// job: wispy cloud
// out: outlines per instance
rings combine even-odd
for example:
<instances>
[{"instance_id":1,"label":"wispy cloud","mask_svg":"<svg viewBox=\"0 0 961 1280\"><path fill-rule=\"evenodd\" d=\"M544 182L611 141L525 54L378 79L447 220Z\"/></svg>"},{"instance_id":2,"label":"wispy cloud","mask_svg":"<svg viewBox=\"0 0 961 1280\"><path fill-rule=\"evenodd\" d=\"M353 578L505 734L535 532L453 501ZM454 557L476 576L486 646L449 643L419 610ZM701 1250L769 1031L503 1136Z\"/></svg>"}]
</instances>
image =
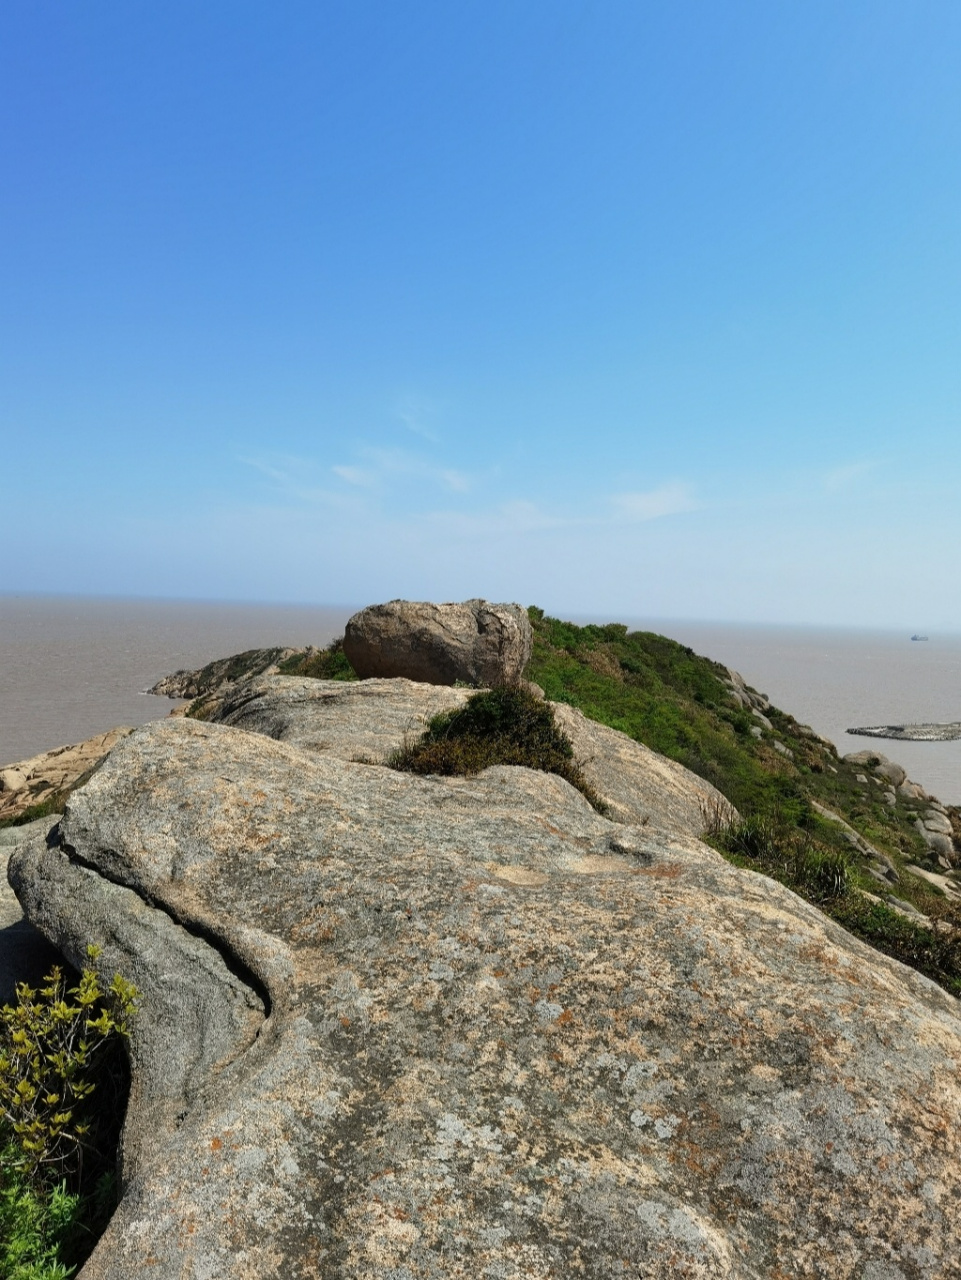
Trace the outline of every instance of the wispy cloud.
<instances>
[{"instance_id":1,"label":"wispy cloud","mask_svg":"<svg viewBox=\"0 0 961 1280\"><path fill-rule=\"evenodd\" d=\"M395 410L397 416L410 432L434 444L439 443L439 435L430 423L431 418L436 414L436 407L434 403L423 398L408 397L399 402Z\"/></svg>"},{"instance_id":2,"label":"wispy cloud","mask_svg":"<svg viewBox=\"0 0 961 1280\"><path fill-rule=\"evenodd\" d=\"M316 459L281 455L237 457L237 461L254 470L269 481L272 487L291 500L309 503L326 503L348 490L355 491L358 500L364 492L372 499L376 498L404 500L405 492L422 506L429 499L424 490L461 495L469 493L475 486L475 478L461 469L436 463L422 455L404 450L366 447L356 450L356 461L331 463Z\"/></svg>"},{"instance_id":3,"label":"wispy cloud","mask_svg":"<svg viewBox=\"0 0 961 1280\"><path fill-rule=\"evenodd\" d=\"M630 521L647 521L697 509L699 505L695 499L690 485L683 483L670 483L645 492L632 492L613 495L610 500L612 507L619 518Z\"/></svg>"},{"instance_id":4,"label":"wispy cloud","mask_svg":"<svg viewBox=\"0 0 961 1280\"><path fill-rule=\"evenodd\" d=\"M850 488L858 479L877 468L880 464L875 460L866 460L839 466L828 471L822 478L823 487L830 492L834 492Z\"/></svg>"},{"instance_id":5,"label":"wispy cloud","mask_svg":"<svg viewBox=\"0 0 961 1280\"><path fill-rule=\"evenodd\" d=\"M278 457L239 456L236 460L243 465L250 468L270 481L275 500L283 507L324 507L342 509L355 506L363 500L359 494L346 493L337 486L323 483L321 478L328 473L320 469L315 461L307 458L282 455ZM362 470L357 467L353 482L354 488L363 486Z\"/></svg>"},{"instance_id":6,"label":"wispy cloud","mask_svg":"<svg viewBox=\"0 0 961 1280\"><path fill-rule=\"evenodd\" d=\"M243 465L251 468L277 483L285 485L290 483L292 472L296 470L299 460L292 458L283 458L270 461L261 458L242 455L235 459Z\"/></svg>"},{"instance_id":7,"label":"wispy cloud","mask_svg":"<svg viewBox=\"0 0 961 1280\"><path fill-rule=\"evenodd\" d=\"M461 470L437 464L419 455L403 450L391 450L364 448L359 451L362 466L339 464L332 467L331 471L341 479L352 485L387 490L396 479L413 479L426 481L433 486L452 493L466 493L472 488L472 478Z\"/></svg>"},{"instance_id":8,"label":"wispy cloud","mask_svg":"<svg viewBox=\"0 0 961 1280\"><path fill-rule=\"evenodd\" d=\"M322 465L315 460L289 457L267 458L247 457L241 460L267 478L283 506L306 508L352 510L372 525L382 521L385 529L429 530L442 542L448 539L498 539L504 536L571 531L586 535L616 526L639 524L700 508L691 485L676 480L645 491L586 495L578 503L544 503L519 495L494 494L480 478L455 468L439 465L420 454L406 450L366 447L356 450L356 461Z\"/></svg>"},{"instance_id":9,"label":"wispy cloud","mask_svg":"<svg viewBox=\"0 0 961 1280\"><path fill-rule=\"evenodd\" d=\"M376 477L373 472L358 467L342 465L335 465L331 469L334 474L349 484L368 488L373 486L376 482Z\"/></svg>"}]
</instances>

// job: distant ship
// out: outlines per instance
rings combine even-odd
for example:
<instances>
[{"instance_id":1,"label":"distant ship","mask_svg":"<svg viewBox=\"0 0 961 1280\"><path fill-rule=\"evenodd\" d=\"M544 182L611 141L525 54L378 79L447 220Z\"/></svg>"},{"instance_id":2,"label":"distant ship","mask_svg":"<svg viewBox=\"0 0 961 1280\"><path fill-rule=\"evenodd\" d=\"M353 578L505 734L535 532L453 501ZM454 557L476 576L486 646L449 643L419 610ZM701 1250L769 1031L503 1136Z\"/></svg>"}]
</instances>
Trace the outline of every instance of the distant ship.
<instances>
[{"instance_id":1,"label":"distant ship","mask_svg":"<svg viewBox=\"0 0 961 1280\"><path fill-rule=\"evenodd\" d=\"M928 641L928 636L924 635L916 634L911 636L911 641Z\"/></svg>"}]
</instances>

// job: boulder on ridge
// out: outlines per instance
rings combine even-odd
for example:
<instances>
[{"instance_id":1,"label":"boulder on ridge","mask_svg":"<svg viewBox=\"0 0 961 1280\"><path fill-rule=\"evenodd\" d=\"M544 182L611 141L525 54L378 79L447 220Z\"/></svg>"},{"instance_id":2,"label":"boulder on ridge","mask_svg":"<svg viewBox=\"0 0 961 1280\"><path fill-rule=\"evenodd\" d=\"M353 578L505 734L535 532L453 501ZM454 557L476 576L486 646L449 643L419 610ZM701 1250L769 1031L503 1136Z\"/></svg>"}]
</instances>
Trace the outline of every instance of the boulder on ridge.
<instances>
[{"instance_id":1,"label":"boulder on ridge","mask_svg":"<svg viewBox=\"0 0 961 1280\"><path fill-rule=\"evenodd\" d=\"M131 1042L133 1074L120 1205L81 1280L191 1280L226 1275L263 1280L447 1280L451 1277L641 1277L947 1280L961 1255L961 1081L961 1020L953 996L863 944L773 880L731 866L695 839L607 821L562 779L520 768L493 768L473 779L426 778L344 760L225 726L176 719L138 728L70 800L57 837L21 845L11 861L11 879L29 915L76 964L88 942L102 943L104 971L120 970L145 990ZM204 1009L220 1019L211 1045Z\"/></svg>"},{"instance_id":2,"label":"boulder on ridge","mask_svg":"<svg viewBox=\"0 0 961 1280\"><path fill-rule=\"evenodd\" d=\"M342 648L353 668L362 679L373 677L401 677L438 685L453 685L458 681L477 686L514 682L520 678L531 654L532 632L526 611L519 604L492 604L479 598L460 603L437 604L399 600L367 607L348 619Z\"/></svg>"}]
</instances>

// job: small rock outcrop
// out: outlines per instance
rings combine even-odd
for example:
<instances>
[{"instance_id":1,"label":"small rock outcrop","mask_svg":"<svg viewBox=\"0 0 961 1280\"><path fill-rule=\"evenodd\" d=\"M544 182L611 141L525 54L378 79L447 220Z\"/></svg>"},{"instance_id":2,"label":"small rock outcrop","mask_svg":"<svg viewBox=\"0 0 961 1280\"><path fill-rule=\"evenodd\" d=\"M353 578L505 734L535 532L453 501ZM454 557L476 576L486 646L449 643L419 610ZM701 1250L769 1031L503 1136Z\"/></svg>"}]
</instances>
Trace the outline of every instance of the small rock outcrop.
<instances>
[{"instance_id":1,"label":"small rock outcrop","mask_svg":"<svg viewBox=\"0 0 961 1280\"><path fill-rule=\"evenodd\" d=\"M721 679L733 700L741 706L747 709L762 714L759 718L763 718L763 714L770 709L771 704L767 695L759 692L748 686L743 676L738 672L730 668L726 668L726 676ZM764 721L770 728L770 721Z\"/></svg>"},{"instance_id":2,"label":"small rock outcrop","mask_svg":"<svg viewBox=\"0 0 961 1280\"><path fill-rule=\"evenodd\" d=\"M182 669L161 679L147 691L151 694L176 699L194 699L198 697L218 693L230 686L262 674L276 672L277 664L288 658L305 651L293 648L274 647L250 650L225 658L216 660L196 670Z\"/></svg>"},{"instance_id":3,"label":"small rock outcrop","mask_svg":"<svg viewBox=\"0 0 961 1280\"><path fill-rule=\"evenodd\" d=\"M68 791L101 762L113 746L123 737L132 732L129 728L121 727L93 737L81 743L62 746L7 766L0 772L0 821L8 821L19 817L28 810Z\"/></svg>"},{"instance_id":4,"label":"small rock outcrop","mask_svg":"<svg viewBox=\"0 0 961 1280\"><path fill-rule=\"evenodd\" d=\"M957 999L859 941L774 881L733 867L686 832L608 821L557 776L501 766L470 779L420 777L346 759L351 709L393 705L385 689L341 686L326 750L301 701L283 712L268 678L248 700L232 725L168 719L135 730L70 801L59 829L16 848L9 875L29 916L76 964L88 942L102 943L105 970L119 969L145 993L131 1039L132 1091L124 1138L121 1203L80 1280L187 1280L234 1275L269 1280L447 1280L455 1276L753 1280L826 1276L855 1280L948 1280L961 1256L961 1027ZM310 751L274 738L315 735ZM615 764L602 737L595 755Z\"/></svg>"},{"instance_id":5,"label":"small rock outcrop","mask_svg":"<svg viewBox=\"0 0 961 1280\"><path fill-rule=\"evenodd\" d=\"M927 793L920 785L909 780L903 767L878 752L870 750L862 750L846 754L843 758L845 763L870 769L878 782L889 784L889 789L896 790L896 794L906 799L928 799Z\"/></svg>"},{"instance_id":6,"label":"small rock outcrop","mask_svg":"<svg viewBox=\"0 0 961 1280\"><path fill-rule=\"evenodd\" d=\"M492 604L479 598L460 603L437 604L399 600L365 608L348 620L343 643L344 652L357 675L364 679L375 677L400 677L437 685L452 685L459 682L482 687L519 680L531 655L532 633L526 611L519 604Z\"/></svg>"}]
</instances>

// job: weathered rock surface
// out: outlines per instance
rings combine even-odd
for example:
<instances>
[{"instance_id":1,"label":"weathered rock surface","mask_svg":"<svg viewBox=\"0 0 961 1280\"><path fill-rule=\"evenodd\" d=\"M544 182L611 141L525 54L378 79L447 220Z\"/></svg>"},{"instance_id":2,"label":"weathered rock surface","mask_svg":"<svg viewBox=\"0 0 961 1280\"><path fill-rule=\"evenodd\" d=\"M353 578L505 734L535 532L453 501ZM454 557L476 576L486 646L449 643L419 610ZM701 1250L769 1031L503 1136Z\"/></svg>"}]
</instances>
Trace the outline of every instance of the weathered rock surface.
<instances>
[{"instance_id":1,"label":"weathered rock surface","mask_svg":"<svg viewBox=\"0 0 961 1280\"><path fill-rule=\"evenodd\" d=\"M434 715L463 705L475 690L426 684L408 679L371 679L357 682L331 681L289 676L265 676L230 689L213 720L288 743L313 752L321 752L345 760L364 760L381 764L391 752L402 746L406 737L418 737Z\"/></svg>"},{"instance_id":2,"label":"weathered rock surface","mask_svg":"<svg viewBox=\"0 0 961 1280\"><path fill-rule=\"evenodd\" d=\"M217 721L300 747L349 760L381 763L409 737L417 737L434 715L464 705L474 690L430 685L403 679L372 679L354 683L276 676L261 678L229 691ZM581 712L565 704L551 703L557 723L570 739L584 775L608 807L611 819L699 837L713 821L736 819L736 811L714 787L679 764L666 759L622 733L587 719Z\"/></svg>"},{"instance_id":3,"label":"weathered rock surface","mask_svg":"<svg viewBox=\"0 0 961 1280\"><path fill-rule=\"evenodd\" d=\"M608 817L617 822L645 826L679 835L699 837L716 822L726 823L738 818L737 812L724 796L709 783L681 765L662 756L624 734L587 718L581 711L562 703L552 703L556 722L572 742L574 753L584 775L608 807Z\"/></svg>"},{"instance_id":4,"label":"weathered rock surface","mask_svg":"<svg viewBox=\"0 0 961 1280\"><path fill-rule=\"evenodd\" d=\"M345 655L359 677L400 677L440 685L453 685L457 680L480 687L519 680L531 654L532 634L526 611L519 604L493 604L477 598L461 603L437 604L399 600L362 609L347 622L343 644Z\"/></svg>"},{"instance_id":5,"label":"weathered rock surface","mask_svg":"<svg viewBox=\"0 0 961 1280\"><path fill-rule=\"evenodd\" d=\"M33 806L75 786L81 778L100 762L119 739L132 731L128 728L121 727L93 737L80 743L59 747L22 761L6 766L0 775L0 821L16 818Z\"/></svg>"},{"instance_id":6,"label":"weathered rock surface","mask_svg":"<svg viewBox=\"0 0 961 1280\"><path fill-rule=\"evenodd\" d=\"M21 906L7 882L7 864L12 853L17 846L39 836L44 836L60 822L59 815L17 827L0 828L0 1005L15 1001L16 985L22 981L35 986L55 964L62 963L62 958L39 931L24 918Z\"/></svg>"},{"instance_id":7,"label":"weathered rock surface","mask_svg":"<svg viewBox=\"0 0 961 1280\"><path fill-rule=\"evenodd\" d=\"M90 940L105 943L104 965L128 972L146 991L133 1036L134 1093L127 1124L124 1197L82 1280L308 1277L421 1280L455 1277L700 1277L928 1280L956 1275L961 1248L961 1022L956 1001L924 978L864 946L775 882L733 868L696 840L605 821L563 780L522 769L495 768L473 780L426 779L309 752L228 726L164 720L134 731L68 805L57 849L38 838L11 859L11 877L29 912L69 954ZM204 1018L225 1003L213 1052Z\"/></svg>"},{"instance_id":8,"label":"weathered rock surface","mask_svg":"<svg viewBox=\"0 0 961 1280\"><path fill-rule=\"evenodd\" d=\"M19 768L15 766L0 770L0 794L19 790L26 785L27 775Z\"/></svg>"}]
</instances>

